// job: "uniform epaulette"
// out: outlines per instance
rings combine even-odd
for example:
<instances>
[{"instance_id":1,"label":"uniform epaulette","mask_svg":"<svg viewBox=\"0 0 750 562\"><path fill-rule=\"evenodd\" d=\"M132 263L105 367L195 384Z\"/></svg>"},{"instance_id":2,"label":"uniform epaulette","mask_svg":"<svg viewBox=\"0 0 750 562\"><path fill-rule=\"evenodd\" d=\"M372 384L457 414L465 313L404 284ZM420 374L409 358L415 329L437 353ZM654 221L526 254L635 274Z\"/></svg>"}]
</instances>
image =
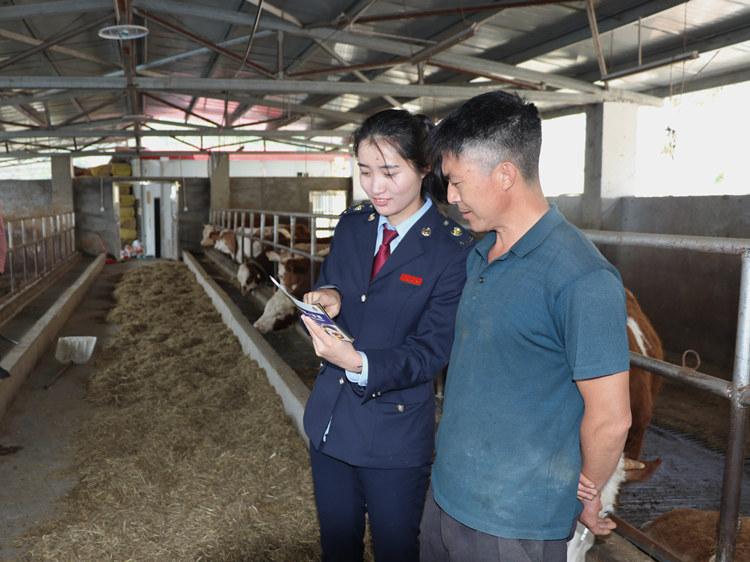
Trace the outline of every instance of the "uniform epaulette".
<instances>
[{"instance_id":1,"label":"uniform epaulette","mask_svg":"<svg viewBox=\"0 0 750 562\"><path fill-rule=\"evenodd\" d=\"M363 213L368 212L373 212L374 208L371 202L362 202L364 203L359 203L352 206L347 209L341 213L341 216L351 214Z\"/></svg>"},{"instance_id":2,"label":"uniform epaulette","mask_svg":"<svg viewBox=\"0 0 750 562\"><path fill-rule=\"evenodd\" d=\"M473 236L470 230L462 227L455 221L447 217L443 217L442 223L451 238L455 240L460 246L465 246L469 244L473 241Z\"/></svg>"}]
</instances>

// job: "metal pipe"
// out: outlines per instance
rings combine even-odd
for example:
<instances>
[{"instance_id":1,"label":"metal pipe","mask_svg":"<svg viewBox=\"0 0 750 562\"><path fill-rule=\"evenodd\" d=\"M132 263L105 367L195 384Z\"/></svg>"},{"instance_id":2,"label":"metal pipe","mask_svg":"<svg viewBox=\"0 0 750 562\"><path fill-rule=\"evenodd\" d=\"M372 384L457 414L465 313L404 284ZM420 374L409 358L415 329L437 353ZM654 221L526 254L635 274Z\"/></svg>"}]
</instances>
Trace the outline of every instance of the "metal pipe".
<instances>
[{"instance_id":1,"label":"metal pipe","mask_svg":"<svg viewBox=\"0 0 750 562\"><path fill-rule=\"evenodd\" d=\"M21 251L21 255L23 267L23 277L24 285L26 285L28 281L27 270L27 262L26 237L25 220L21 218L20 222L21 232L21 245L19 248Z\"/></svg>"},{"instance_id":2,"label":"metal pipe","mask_svg":"<svg viewBox=\"0 0 750 562\"><path fill-rule=\"evenodd\" d=\"M598 244L629 245L645 247L692 250L702 252L728 254L741 254L750 248L750 239L675 235L608 231L584 230L585 235L593 242Z\"/></svg>"},{"instance_id":3,"label":"metal pipe","mask_svg":"<svg viewBox=\"0 0 750 562\"><path fill-rule=\"evenodd\" d=\"M46 226L47 221L46 217L42 217L41 222L42 231L43 249L43 260L44 264L43 269L46 275L47 271L48 273L49 267L48 244L46 232L47 231Z\"/></svg>"},{"instance_id":4,"label":"metal pipe","mask_svg":"<svg viewBox=\"0 0 750 562\"><path fill-rule=\"evenodd\" d=\"M728 448L725 462L717 543L717 562L731 562L734 558L739 519L739 509L744 460L744 454L747 425L747 409L738 401L733 401L731 406ZM750 249L746 249L742 255L741 274L733 380L733 387L736 392L750 384Z\"/></svg>"},{"instance_id":5,"label":"metal pipe","mask_svg":"<svg viewBox=\"0 0 750 562\"><path fill-rule=\"evenodd\" d=\"M663 58L633 67L620 70L601 75L601 80L611 80L640 73L660 67L680 62L699 58L699 52L695 50L688 52L679 54L669 57Z\"/></svg>"},{"instance_id":6,"label":"metal pipe","mask_svg":"<svg viewBox=\"0 0 750 562\"><path fill-rule=\"evenodd\" d=\"M642 551L659 562L680 562L680 557L671 552L668 548L660 544L642 532L614 514L608 515L617 525L616 533L622 536Z\"/></svg>"},{"instance_id":7,"label":"metal pipe","mask_svg":"<svg viewBox=\"0 0 750 562\"><path fill-rule=\"evenodd\" d=\"M388 21L457 14L463 15L471 13L476 13L486 11L499 11L507 8L531 6L549 4L562 3L564 0L524 0L522 1L502 1L489 4L484 4L472 6L464 6L453 8L448 8L407 12L402 12L361 17L357 19L357 23L368 23L382 21Z\"/></svg>"},{"instance_id":8,"label":"metal pipe","mask_svg":"<svg viewBox=\"0 0 750 562\"><path fill-rule=\"evenodd\" d=\"M13 231L12 222L6 222L7 230L7 242L8 246L7 253L8 251L7 258L9 267L11 294L15 292L16 288L15 279L15 270L14 265L15 255L13 239Z\"/></svg>"},{"instance_id":9,"label":"metal pipe","mask_svg":"<svg viewBox=\"0 0 750 562\"><path fill-rule=\"evenodd\" d=\"M176 92L191 91L202 91L204 95L213 92L254 92L265 94L311 93L341 95L350 94L371 97L387 96L468 98L498 89L495 84L445 85L435 84L421 85L388 83L371 81L367 83L296 80L240 79L177 77L144 77L138 76L133 79L133 87L140 90ZM0 76L0 88L33 89L121 91L130 85L125 77L15 76ZM659 106L663 100L635 92L627 93L617 89L603 90L594 85L593 89L577 88L585 92L517 90L508 89L508 93L517 93L532 102L551 102L577 104L611 101L640 103L644 105ZM502 72L477 66L478 72L532 82L545 82L537 73L516 72ZM475 69L467 67L464 60L455 60L446 53L441 53L435 56L434 62L462 66L471 72ZM557 85L561 88L571 88L570 85ZM551 86L552 79L545 81Z\"/></svg>"},{"instance_id":10,"label":"metal pipe","mask_svg":"<svg viewBox=\"0 0 750 562\"><path fill-rule=\"evenodd\" d=\"M713 376L694 370L678 366L671 363L648 357L634 352L630 352L630 362L635 366L665 377L712 393L713 394L729 399L732 395L732 386L729 382Z\"/></svg>"},{"instance_id":11,"label":"metal pipe","mask_svg":"<svg viewBox=\"0 0 750 562\"><path fill-rule=\"evenodd\" d=\"M34 279L37 279L39 277L38 256L37 224L37 219L32 217L32 239L33 243L32 245L33 249L34 269Z\"/></svg>"}]
</instances>

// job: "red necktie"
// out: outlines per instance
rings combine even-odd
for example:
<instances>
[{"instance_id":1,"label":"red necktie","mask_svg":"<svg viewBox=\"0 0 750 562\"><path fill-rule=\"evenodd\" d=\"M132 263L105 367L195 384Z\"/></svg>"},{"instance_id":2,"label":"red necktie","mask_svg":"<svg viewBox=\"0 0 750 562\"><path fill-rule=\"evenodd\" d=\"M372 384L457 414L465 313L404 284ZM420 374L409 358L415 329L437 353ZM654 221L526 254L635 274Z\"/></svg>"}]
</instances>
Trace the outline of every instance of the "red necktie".
<instances>
[{"instance_id":1,"label":"red necktie","mask_svg":"<svg viewBox=\"0 0 750 562\"><path fill-rule=\"evenodd\" d=\"M371 280L374 279L385 263L390 255L390 242L398 236L398 231L389 229L383 224L383 233L382 242L374 258L371 275Z\"/></svg>"}]
</instances>

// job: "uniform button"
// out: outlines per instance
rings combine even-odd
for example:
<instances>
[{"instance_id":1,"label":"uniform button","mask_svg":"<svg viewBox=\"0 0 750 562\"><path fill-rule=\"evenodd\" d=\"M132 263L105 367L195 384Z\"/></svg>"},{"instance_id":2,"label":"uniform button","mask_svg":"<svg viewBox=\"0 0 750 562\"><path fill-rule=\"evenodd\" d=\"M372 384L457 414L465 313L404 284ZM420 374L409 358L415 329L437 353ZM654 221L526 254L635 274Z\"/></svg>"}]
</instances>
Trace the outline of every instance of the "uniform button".
<instances>
[{"instance_id":1,"label":"uniform button","mask_svg":"<svg viewBox=\"0 0 750 562\"><path fill-rule=\"evenodd\" d=\"M484 279L485 280L483 276L481 277L479 277L479 283L484 283Z\"/></svg>"},{"instance_id":2,"label":"uniform button","mask_svg":"<svg viewBox=\"0 0 750 562\"><path fill-rule=\"evenodd\" d=\"M374 392L372 395L372 398L376 398L377 396L376 392L375 394Z\"/></svg>"},{"instance_id":3,"label":"uniform button","mask_svg":"<svg viewBox=\"0 0 750 562\"><path fill-rule=\"evenodd\" d=\"M366 294L362 294L360 298L361 302L365 303L367 298Z\"/></svg>"},{"instance_id":4,"label":"uniform button","mask_svg":"<svg viewBox=\"0 0 750 562\"><path fill-rule=\"evenodd\" d=\"M402 404L398 404L396 407L396 408L399 413L403 413L405 410L405 406Z\"/></svg>"},{"instance_id":5,"label":"uniform button","mask_svg":"<svg viewBox=\"0 0 750 562\"><path fill-rule=\"evenodd\" d=\"M379 397L383 394L381 392L377 392L377 396Z\"/></svg>"},{"instance_id":6,"label":"uniform button","mask_svg":"<svg viewBox=\"0 0 750 562\"><path fill-rule=\"evenodd\" d=\"M322 368L324 366L324 362L322 360L319 365L319 368Z\"/></svg>"},{"instance_id":7,"label":"uniform button","mask_svg":"<svg viewBox=\"0 0 750 562\"><path fill-rule=\"evenodd\" d=\"M338 381L340 385L343 385L344 383L344 377L340 377L339 381Z\"/></svg>"}]
</instances>

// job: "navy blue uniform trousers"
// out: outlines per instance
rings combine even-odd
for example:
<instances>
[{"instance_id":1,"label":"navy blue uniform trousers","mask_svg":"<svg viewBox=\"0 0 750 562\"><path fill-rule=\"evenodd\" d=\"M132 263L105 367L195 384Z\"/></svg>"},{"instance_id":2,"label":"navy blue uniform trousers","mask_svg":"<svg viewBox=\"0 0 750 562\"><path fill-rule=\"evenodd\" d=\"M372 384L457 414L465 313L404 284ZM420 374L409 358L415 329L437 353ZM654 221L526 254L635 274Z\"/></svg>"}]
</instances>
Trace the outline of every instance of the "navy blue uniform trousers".
<instances>
[{"instance_id":1,"label":"navy blue uniform trousers","mask_svg":"<svg viewBox=\"0 0 750 562\"><path fill-rule=\"evenodd\" d=\"M419 558L418 533L431 465L405 468L377 468L357 467L329 456L311 446L310 453L316 502L320 523L321 544L324 562L355 562L362 561L365 513L368 513L376 560L380 562L417 562ZM394 511L395 504L402 508Z\"/></svg>"}]
</instances>

